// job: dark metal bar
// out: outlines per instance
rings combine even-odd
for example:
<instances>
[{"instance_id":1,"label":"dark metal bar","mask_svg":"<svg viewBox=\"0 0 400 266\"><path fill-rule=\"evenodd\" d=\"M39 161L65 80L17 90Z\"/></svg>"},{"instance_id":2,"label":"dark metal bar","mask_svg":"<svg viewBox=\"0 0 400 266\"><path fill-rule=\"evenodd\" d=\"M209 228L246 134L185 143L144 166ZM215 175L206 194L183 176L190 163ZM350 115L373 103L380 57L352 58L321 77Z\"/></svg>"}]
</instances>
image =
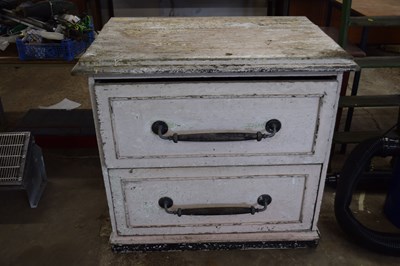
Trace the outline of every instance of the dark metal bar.
<instances>
[{"instance_id":1,"label":"dark metal bar","mask_svg":"<svg viewBox=\"0 0 400 266\"><path fill-rule=\"evenodd\" d=\"M332 14L333 10L333 5L332 0L328 0L328 3L327 14L325 22L325 26L328 27L331 25Z\"/></svg>"},{"instance_id":2,"label":"dark metal bar","mask_svg":"<svg viewBox=\"0 0 400 266\"><path fill-rule=\"evenodd\" d=\"M353 60L362 68L383 68L400 67L400 56L378 56L374 57L370 56L372 57L356 58Z\"/></svg>"},{"instance_id":3,"label":"dark metal bar","mask_svg":"<svg viewBox=\"0 0 400 266\"><path fill-rule=\"evenodd\" d=\"M381 26L385 27L390 26L400 26L400 16L362 16L358 17L350 17L349 21L349 25L354 26L361 26L374 27Z\"/></svg>"},{"instance_id":4,"label":"dark metal bar","mask_svg":"<svg viewBox=\"0 0 400 266\"><path fill-rule=\"evenodd\" d=\"M340 97L339 103L339 107L341 108L346 107L379 107L396 106L400 106L400 94L396 95L373 95L351 96L344 96Z\"/></svg>"},{"instance_id":5,"label":"dark metal bar","mask_svg":"<svg viewBox=\"0 0 400 266\"><path fill-rule=\"evenodd\" d=\"M266 210L266 206L262 209L257 209L252 206L250 207L218 207L200 208L178 209L177 212L177 216L186 215L207 216L225 215L229 215L250 214L248 213L253 214L257 211L258 212Z\"/></svg>"},{"instance_id":6,"label":"dark metal bar","mask_svg":"<svg viewBox=\"0 0 400 266\"><path fill-rule=\"evenodd\" d=\"M219 133L211 133L189 134L178 134L176 133L170 136L162 138L174 141L176 143L180 141L195 142L215 142L234 141L238 141L255 140L260 141L266 138L271 136L260 132L253 133L239 132L232 133L228 132L221 132Z\"/></svg>"},{"instance_id":7,"label":"dark metal bar","mask_svg":"<svg viewBox=\"0 0 400 266\"><path fill-rule=\"evenodd\" d=\"M357 71L356 71L354 76L351 94L353 96L357 95L359 84L360 79L361 75L361 70ZM345 124L344 132L346 132L350 131L352 120L353 115L354 111L354 108L351 107L349 108L348 109ZM346 144L342 144L340 152L345 154L347 145Z\"/></svg>"},{"instance_id":8,"label":"dark metal bar","mask_svg":"<svg viewBox=\"0 0 400 266\"><path fill-rule=\"evenodd\" d=\"M352 0L343 0L342 10L341 17L341 21L339 37L339 45L344 48L346 48L348 36L348 27L350 24L350 16Z\"/></svg>"},{"instance_id":9,"label":"dark metal bar","mask_svg":"<svg viewBox=\"0 0 400 266\"><path fill-rule=\"evenodd\" d=\"M272 202L272 198L268 194L263 194L257 198L257 203L264 207L260 208L255 208L254 206L242 207L214 207L192 208L187 208L185 209L179 208L175 210L169 210L173 205L173 200L168 197L164 197L160 198L158 202L160 207L164 209L167 213L180 216L184 215L203 216L231 215L250 214L254 215L256 213L262 212L266 210L268 205Z\"/></svg>"},{"instance_id":10,"label":"dark metal bar","mask_svg":"<svg viewBox=\"0 0 400 266\"><path fill-rule=\"evenodd\" d=\"M362 32L360 43L360 49L364 51L365 53L367 49L367 47L368 35L369 31L368 27L363 27Z\"/></svg>"},{"instance_id":11,"label":"dark metal bar","mask_svg":"<svg viewBox=\"0 0 400 266\"><path fill-rule=\"evenodd\" d=\"M276 14L276 0L267 0L267 15L270 16L275 16Z\"/></svg>"},{"instance_id":12,"label":"dark metal bar","mask_svg":"<svg viewBox=\"0 0 400 266\"><path fill-rule=\"evenodd\" d=\"M266 123L265 128L268 134L265 134L259 131L257 132L226 132L208 133L204 133L182 134L174 133L168 136L163 135L168 132L168 125L163 121L157 121L152 124L152 132L157 135L162 139L167 140L171 140L175 143L178 143L179 141L202 142L209 142L240 141L255 140L260 141L264 139L273 137L281 128L281 124L279 120L275 119L271 119Z\"/></svg>"},{"instance_id":13,"label":"dark metal bar","mask_svg":"<svg viewBox=\"0 0 400 266\"><path fill-rule=\"evenodd\" d=\"M283 3L283 16L289 16L290 6L290 0L284 0Z\"/></svg>"}]
</instances>

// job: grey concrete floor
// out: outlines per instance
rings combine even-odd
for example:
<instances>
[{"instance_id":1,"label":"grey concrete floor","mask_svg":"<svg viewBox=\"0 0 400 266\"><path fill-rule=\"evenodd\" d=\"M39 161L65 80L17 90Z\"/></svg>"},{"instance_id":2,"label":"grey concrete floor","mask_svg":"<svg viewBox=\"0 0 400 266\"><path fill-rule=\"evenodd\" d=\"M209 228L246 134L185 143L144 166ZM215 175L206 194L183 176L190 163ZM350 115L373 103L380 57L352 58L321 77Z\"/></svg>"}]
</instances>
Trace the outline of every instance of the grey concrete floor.
<instances>
[{"instance_id":1,"label":"grey concrete floor","mask_svg":"<svg viewBox=\"0 0 400 266\"><path fill-rule=\"evenodd\" d=\"M0 191L0 265L178 265L313 265L400 265L400 258L381 255L362 248L355 244L340 230L333 214L334 188L326 186L319 222L321 237L320 244L315 248L280 250L252 250L161 252L122 254L115 254L111 252L108 240L110 229L109 219L98 154L96 149L43 149L48 179L48 184L37 209L30 209L25 193L21 191ZM0 93L9 125L13 124L29 109L42 105L50 105L67 98L81 103L83 108L90 108L90 105L85 77L71 77L69 73L71 65L54 67L44 66L25 66L18 68L0 66ZM400 93L400 71L393 69L364 71L360 94L385 93ZM383 218L382 209L385 194L363 190L355 195L354 210L361 218L374 226L388 227L388 222ZM396 122L397 109L365 109L357 110L354 121L354 128L358 130L374 128L388 128ZM340 169L346 156L335 154L333 158L334 170ZM366 195L361 209L359 195Z\"/></svg>"}]
</instances>

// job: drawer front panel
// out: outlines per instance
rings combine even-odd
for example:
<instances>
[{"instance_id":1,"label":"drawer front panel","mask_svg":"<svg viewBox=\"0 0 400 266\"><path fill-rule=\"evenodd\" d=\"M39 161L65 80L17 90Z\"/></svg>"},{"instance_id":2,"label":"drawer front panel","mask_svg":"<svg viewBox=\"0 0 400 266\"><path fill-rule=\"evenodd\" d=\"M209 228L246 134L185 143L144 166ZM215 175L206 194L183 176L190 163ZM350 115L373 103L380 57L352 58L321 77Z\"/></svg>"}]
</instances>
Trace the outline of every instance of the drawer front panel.
<instances>
[{"instance_id":1,"label":"drawer front panel","mask_svg":"<svg viewBox=\"0 0 400 266\"><path fill-rule=\"evenodd\" d=\"M304 81L300 82L196 83L111 85L96 85L97 100L99 107L100 130L104 147L107 167L145 167L211 165L265 164L267 159L271 163L289 163L304 162L304 158L319 158L321 163L326 153L320 153L326 146L333 115L333 107L336 94L337 81ZM274 137L260 140L209 142L175 142L162 139L152 132L152 124L156 121L164 121L168 126L168 131L165 135L170 136L174 133L182 134L205 133L266 132L265 125L270 119L278 119L283 127Z\"/></svg>"},{"instance_id":2,"label":"drawer front panel","mask_svg":"<svg viewBox=\"0 0 400 266\"><path fill-rule=\"evenodd\" d=\"M190 169L173 168L161 170L152 169L132 170L109 170L112 194L118 234L123 235L187 234L212 233L276 231L310 230L312 221L320 170L320 165L305 166L265 167L196 168ZM159 198L168 197L173 200L173 206L168 210L177 211L177 209L200 208L208 212L210 207L248 207L253 206L258 209L263 207L257 203L257 197L267 193L272 199L266 210L253 214L211 215L185 215L179 216L167 213L164 209L159 206Z\"/></svg>"}]
</instances>

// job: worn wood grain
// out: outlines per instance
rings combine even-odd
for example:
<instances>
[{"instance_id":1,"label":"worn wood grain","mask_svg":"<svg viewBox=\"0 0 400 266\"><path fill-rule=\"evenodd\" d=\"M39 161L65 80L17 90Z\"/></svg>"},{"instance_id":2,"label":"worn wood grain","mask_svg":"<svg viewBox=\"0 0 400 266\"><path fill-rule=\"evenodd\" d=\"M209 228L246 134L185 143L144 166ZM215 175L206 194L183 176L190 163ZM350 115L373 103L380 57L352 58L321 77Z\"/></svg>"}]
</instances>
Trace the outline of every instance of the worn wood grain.
<instances>
[{"instance_id":1,"label":"worn wood grain","mask_svg":"<svg viewBox=\"0 0 400 266\"><path fill-rule=\"evenodd\" d=\"M393 16L395 15L400 16L400 1L398 0L353 0L352 3L352 8L353 10L361 15L368 16ZM337 0L338 3L342 3L344 1L342 0Z\"/></svg>"},{"instance_id":2,"label":"worn wood grain","mask_svg":"<svg viewBox=\"0 0 400 266\"><path fill-rule=\"evenodd\" d=\"M352 69L356 67L350 56L305 17L220 17L184 18L112 18L105 26L97 39L81 58L72 73L76 73L93 75L122 74L138 74L143 75L166 74L254 73L275 72L309 72L324 71L339 72Z\"/></svg>"}]
</instances>

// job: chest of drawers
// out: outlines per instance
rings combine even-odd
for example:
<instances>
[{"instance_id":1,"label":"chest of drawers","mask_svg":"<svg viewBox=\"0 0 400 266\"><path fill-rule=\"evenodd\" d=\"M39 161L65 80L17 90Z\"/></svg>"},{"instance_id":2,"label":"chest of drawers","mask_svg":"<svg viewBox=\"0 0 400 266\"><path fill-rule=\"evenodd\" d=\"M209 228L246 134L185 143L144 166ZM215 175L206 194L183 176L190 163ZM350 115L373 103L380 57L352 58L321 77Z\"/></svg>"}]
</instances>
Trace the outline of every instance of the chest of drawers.
<instances>
[{"instance_id":1,"label":"chest of drawers","mask_svg":"<svg viewBox=\"0 0 400 266\"><path fill-rule=\"evenodd\" d=\"M112 225L111 243L116 251L143 250L292 247L318 243L317 223L343 72L357 67L343 50L304 17L257 17L223 18L113 18L105 26L98 38L78 62L72 73L88 74L104 179Z\"/></svg>"}]
</instances>

